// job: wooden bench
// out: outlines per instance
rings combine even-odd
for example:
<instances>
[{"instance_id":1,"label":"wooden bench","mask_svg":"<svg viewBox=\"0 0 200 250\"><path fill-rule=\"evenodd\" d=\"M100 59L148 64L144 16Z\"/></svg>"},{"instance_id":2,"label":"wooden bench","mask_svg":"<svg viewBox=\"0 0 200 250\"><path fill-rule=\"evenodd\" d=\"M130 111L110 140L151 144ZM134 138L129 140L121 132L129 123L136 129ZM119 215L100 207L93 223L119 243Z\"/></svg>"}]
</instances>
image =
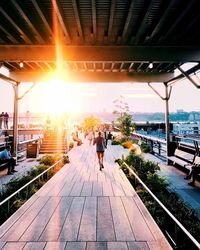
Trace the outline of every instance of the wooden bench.
<instances>
[{"instance_id":1,"label":"wooden bench","mask_svg":"<svg viewBox=\"0 0 200 250\"><path fill-rule=\"evenodd\" d=\"M193 164L195 156L194 155L181 150L177 148L175 151L174 156L170 156L166 157L172 162L173 162L173 166L175 163L183 167L191 166Z\"/></svg>"},{"instance_id":2,"label":"wooden bench","mask_svg":"<svg viewBox=\"0 0 200 250\"><path fill-rule=\"evenodd\" d=\"M0 170L6 168L8 165L8 163L0 163Z\"/></svg>"}]
</instances>

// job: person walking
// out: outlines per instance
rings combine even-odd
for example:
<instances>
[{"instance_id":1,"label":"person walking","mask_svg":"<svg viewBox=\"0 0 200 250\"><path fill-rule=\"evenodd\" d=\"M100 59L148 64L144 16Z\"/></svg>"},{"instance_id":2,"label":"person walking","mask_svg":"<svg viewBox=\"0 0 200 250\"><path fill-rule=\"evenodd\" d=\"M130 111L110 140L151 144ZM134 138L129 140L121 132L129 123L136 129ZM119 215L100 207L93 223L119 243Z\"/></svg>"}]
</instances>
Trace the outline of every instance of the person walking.
<instances>
[{"instance_id":1,"label":"person walking","mask_svg":"<svg viewBox=\"0 0 200 250\"><path fill-rule=\"evenodd\" d=\"M0 115L0 129L2 129L2 123L4 123L4 113L3 111Z\"/></svg>"},{"instance_id":2,"label":"person walking","mask_svg":"<svg viewBox=\"0 0 200 250\"><path fill-rule=\"evenodd\" d=\"M8 129L8 122L9 116L7 112L4 114L4 128L7 129Z\"/></svg>"},{"instance_id":3,"label":"person walking","mask_svg":"<svg viewBox=\"0 0 200 250\"><path fill-rule=\"evenodd\" d=\"M113 136L111 132L109 131L108 135L107 136L107 145L111 145L112 138Z\"/></svg>"},{"instance_id":4,"label":"person walking","mask_svg":"<svg viewBox=\"0 0 200 250\"><path fill-rule=\"evenodd\" d=\"M104 156L104 152L106 147L104 140L104 137L103 139L102 135L100 131L98 134L98 137L94 139L93 145L97 144L96 145L96 151L99 163L100 169L99 169L101 172L103 167L104 169L103 160Z\"/></svg>"},{"instance_id":5,"label":"person walking","mask_svg":"<svg viewBox=\"0 0 200 250\"><path fill-rule=\"evenodd\" d=\"M14 158L12 157L10 152L11 148L10 145L7 145L5 149L4 150L0 152L0 163L8 163L8 170L7 174L10 175L14 174L12 173L14 172L18 172L13 168L15 168L16 162Z\"/></svg>"}]
</instances>

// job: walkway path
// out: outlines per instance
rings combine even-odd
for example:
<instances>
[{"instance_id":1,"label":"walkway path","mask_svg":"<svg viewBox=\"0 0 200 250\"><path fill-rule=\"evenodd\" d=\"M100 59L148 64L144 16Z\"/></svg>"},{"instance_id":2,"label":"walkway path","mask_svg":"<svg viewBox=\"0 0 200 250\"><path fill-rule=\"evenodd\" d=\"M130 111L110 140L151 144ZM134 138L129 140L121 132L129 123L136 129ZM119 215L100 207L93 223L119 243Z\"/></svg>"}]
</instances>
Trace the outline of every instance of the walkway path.
<instances>
[{"instance_id":1,"label":"walkway path","mask_svg":"<svg viewBox=\"0 0 200 250\"><path fill-rule=\"evenodd\" d=\"M163 235L123 173L114 162L114 158L118 158L127 151L118 146L111 146L106 150L104 169L101 173L99 169L94 147L84 144L69 152L70 164L66 165L51 179L33 196L8 220L0 227L0 249L26 249L56 249L85 250L106 249L110 250L153 249L171 249Z\"/></svg>"},{"instance_id":2,"label":"walkway path","mask_svg":"<svg viewBox=\"0 0 200 250\"><path fill-rule=\"evenodd\" d=\"M163 176L164 176L169 180L170 184L169 189L174 192L185 202L196 211L199 219L200 219L200 183L196 181L196 186L192 187L188 185L188 181L183 178L187 175L184 172L171 165L166 165L163 161L159 159L155 156L150 154L144 154L144 159L149 160L159 163L160 169L162 170L158 173Z\"/></svg>"}]
</instances>

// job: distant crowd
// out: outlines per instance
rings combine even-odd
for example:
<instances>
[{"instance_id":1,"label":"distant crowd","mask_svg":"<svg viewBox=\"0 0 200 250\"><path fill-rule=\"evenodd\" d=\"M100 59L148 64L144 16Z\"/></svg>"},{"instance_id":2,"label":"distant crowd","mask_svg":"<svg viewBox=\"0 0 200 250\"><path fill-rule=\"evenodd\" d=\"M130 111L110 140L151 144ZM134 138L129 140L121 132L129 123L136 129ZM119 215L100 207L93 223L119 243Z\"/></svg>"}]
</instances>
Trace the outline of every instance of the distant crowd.
<instances>
[{"instance_id":1,"label":"distant crowd","mask_svg":"<svg viewBox=\"0 0 200 250\"><path fill-rule=\"evenodd\" d=\"M8 129L8 122L9 116L7 112L4 113L3 111L0 115L0 129L4 129L2 128L7 129Z\"/></svg>"}]
</instances>

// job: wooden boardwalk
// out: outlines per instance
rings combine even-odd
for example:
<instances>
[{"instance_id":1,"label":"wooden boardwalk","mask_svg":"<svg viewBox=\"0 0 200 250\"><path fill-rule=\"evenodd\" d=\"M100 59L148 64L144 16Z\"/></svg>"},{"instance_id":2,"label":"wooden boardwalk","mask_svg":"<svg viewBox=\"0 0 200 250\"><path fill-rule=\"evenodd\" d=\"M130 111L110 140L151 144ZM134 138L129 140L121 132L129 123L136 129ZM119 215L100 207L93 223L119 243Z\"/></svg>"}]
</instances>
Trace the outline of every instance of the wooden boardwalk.
<instances>
[{"instance_id":1,"label":"wooden boardwalk","mask_svg":"<svg viewBox=\"0 0 200 250\"><path fill-rule=\"evenodd\" d=\"M102 172L99 169L94 146L90 146L86 143L81 146L75 148L69 152L70 159L70 163L65 166L51 179L33 196L8 220L0 227L0 249L12 250L25 249L38 250L42 249L93 250L107 250L158 249L171 249L162 233L159 229L136 193L114 160L119 157L126 151L119 146L111 146L106 150L104 168Z\"/></svg>"}]
</instances>

